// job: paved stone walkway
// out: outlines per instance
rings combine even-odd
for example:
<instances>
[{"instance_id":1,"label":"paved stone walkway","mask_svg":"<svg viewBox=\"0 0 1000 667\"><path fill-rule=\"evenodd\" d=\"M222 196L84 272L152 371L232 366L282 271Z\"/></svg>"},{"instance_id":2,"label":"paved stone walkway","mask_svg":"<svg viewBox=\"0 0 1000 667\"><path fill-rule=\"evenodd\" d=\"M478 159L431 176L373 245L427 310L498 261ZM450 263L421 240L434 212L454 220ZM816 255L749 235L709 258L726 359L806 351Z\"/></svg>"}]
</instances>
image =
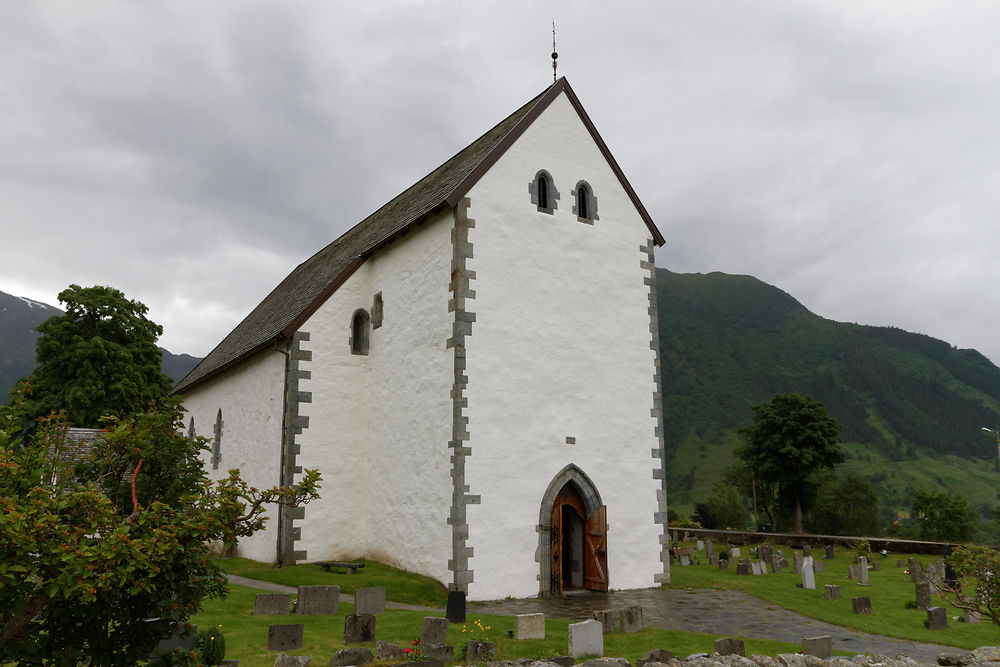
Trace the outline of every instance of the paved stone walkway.
<instances>
[{"instance_id":1,"label":"paved stone walkway","mask_svg":"<svg viewBox=\"0 0 1000 667\"><path fill-rule=\"evenodd\" d=\"M297 594L297 588L279 584L228 574L227 578L229 583L265 591L284 593ZM398 602L386 601L386 608L420 611L424 611L444 614L446 609L415 605ZM354 596L350 594L341 592L339 596L340 600L353 604Z\"/></svg>"},{"instance_id":2,"label":"paved stone walkway","mask_svg":"<svg viewBox=\"0 0 1000 667\"><path fill-rule=\"evenodd\" d=\"M558 598L536 598L469 603L468 612L506 615L541 612L553 617L585 619L594 611L636 605L643 606L645 625L659 628L778 640L798 644L805 636L831 635L835 650L889 656L906 655L919 661L934 664L938 653L962 651L954 647L926 644L869 634L814 620L766 602L742 592L711 589L661 589L657 588L604 594L590 592Z\"/></svg>"}]
</instances>

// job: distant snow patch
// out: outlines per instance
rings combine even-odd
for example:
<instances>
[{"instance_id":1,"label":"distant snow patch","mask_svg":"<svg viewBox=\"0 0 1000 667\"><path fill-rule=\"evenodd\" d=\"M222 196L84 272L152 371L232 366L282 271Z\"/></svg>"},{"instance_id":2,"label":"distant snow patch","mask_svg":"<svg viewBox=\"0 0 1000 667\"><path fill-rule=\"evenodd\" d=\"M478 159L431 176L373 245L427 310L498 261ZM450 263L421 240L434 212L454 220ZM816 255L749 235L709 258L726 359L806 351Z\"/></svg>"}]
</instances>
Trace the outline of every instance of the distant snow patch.
<instances>
[{"instance_id":1,"label":"distant snow patch","mask_svg":"<svg viewBox=\"0 0 1000 667\"><path fill-rule=\"evenodd\" d=\"M43 309L53 308L47 304L40 302L24 297L16 297L26 303L29 307L33 309L37 307Z\"/></svg>"}]
</instances>

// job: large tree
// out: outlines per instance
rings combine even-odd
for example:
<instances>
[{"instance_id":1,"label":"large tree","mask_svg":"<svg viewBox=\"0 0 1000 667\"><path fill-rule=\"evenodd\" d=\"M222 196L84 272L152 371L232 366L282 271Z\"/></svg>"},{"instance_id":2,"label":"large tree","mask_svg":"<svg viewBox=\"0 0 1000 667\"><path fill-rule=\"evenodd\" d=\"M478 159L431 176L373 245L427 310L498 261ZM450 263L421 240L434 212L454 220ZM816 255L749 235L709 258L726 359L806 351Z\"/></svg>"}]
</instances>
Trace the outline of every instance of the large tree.
<instances>
[{"instance_id":1,"label":"large tree","mask_svg":"<svg viewBox=\"0 0 1000 667\"><path fill-rule=\"evenodd\" d=\"M965 497L945 491L935 492L921 490L916 492L912 506L912 515L919 525L918 534L921 539L936 541L967 541L973 538L977 532L978 522Z\"/></svg>"},{"instance_id":2,"label":"large tree","mask_svg":"<svg viewBox=\"0 0 1000 667\"><path fill-rule=\"evenodd\" d=\"M739 431L745 440L735 451L756 478L775 486L779 503L786 508L794 510L796 532L802 533L802 508L812 497L815 485L809 479L818 471L831 468L845 459L838 444L841 425L828 414L823 404L809 396L794 394L777 394L767 402L752 406L754 414L752 425Z\"/></svg>"},{"instance_id":3,"label":"large tree","mask_svg":"<svg viewBox=\"0 0 1000 667\"><path fill-rule=\"evenodd\" d=\"M65 306L66 314L50 318L37 327L40 334L36 346L36 367L27 380L30 390L29 416L38 417L62 410L72 425L80 427L97 427L101 417L108 415L125 416L145 410L151 402L165 395L173 383L161 370L161 353L156 343L163 329L146 317L147 307L138 301L128 299L120 290L106 286L83 287L71 285L57 296Z\"/></svg>"},{"instance_id":4,"label":"large tree","mask_svg":"<svg viewBox=\"0 0 1000 667\"><path fill-rule=\"evenodd\" d=\"M18 401L0 408L0 663L131 665L147 657L157 642L199 610L202 599L225 594L225 577L210 558L210 543L234 544L237 538L251 534L263 527L265 502L298 505L316 497L319 475L305 470L298 486L260 490L247 487L234 469L226 479L213 483L206 475L200 456L208 449L204 439L191 440L184 435L180 405L169 400L147 412L111 424L86 455L73 449L65 421L57 416L42 418L36 432L25 438L17 435L21 418Z\"/></svg>"},{"instance_id":5,"label":"large tree","mask_svg":"<svg viewBox=\"0 0 1000 667\"><path fill-rule=\"evenodd\" d=\"M807 516L807 523L811 532L833 535L868 537L878 536L880 532L879 504L876 491L869 481L856 473L841 475L829 473L817 479L818 484L815 503Z\"/></svg>"}]
</instances>

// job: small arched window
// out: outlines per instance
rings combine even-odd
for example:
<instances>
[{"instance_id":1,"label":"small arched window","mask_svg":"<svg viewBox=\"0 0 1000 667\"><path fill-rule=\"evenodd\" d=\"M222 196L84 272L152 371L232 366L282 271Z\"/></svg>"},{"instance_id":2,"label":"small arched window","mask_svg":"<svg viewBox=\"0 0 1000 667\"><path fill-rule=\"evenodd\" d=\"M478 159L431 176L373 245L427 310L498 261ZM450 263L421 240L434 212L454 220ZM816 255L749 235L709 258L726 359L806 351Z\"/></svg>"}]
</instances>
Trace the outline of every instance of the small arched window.
<instances>
[{"instance_id":1,"label":"small arched window","mask_svg":"<svg viewBox=\"0 0 1000 667\"><path fill-rule=\"evenodd\" d=\"M352 317L350 346L352 354L359 355L369 355L369 341L371 326L371 320L368 312L363 309L358 309Z\"/></svg>"},{"instance_id":2,"label":"small arched window","mask_svg":"<svg viewBox=\"0 0 1000 667\"><path fill-rule=\"evenodd\" d=\"M531 196L531 202L536 205L538 211L552 214L557 207L556 201L560 198L559 194L555 187L552 176L544 169L537 172L534 178L529 184L529 193Z\"/></svg>"},{"instance_id":3,"label":"small arched window","mask_svg":"<svg viewBox=\"0 0 1000 667\"><path fill-rule=\"evenodd\" d=\"M579 221L591 224L598 219L597 212L597 202L592 189L587 182L582 180L577 183L573 193L574 197L574 212L577 216Z\"/></svg>"},{"instance_id":4,"label":"small arched window","mask_svg":"<svg viewBox=\"0 0 1000 667\"><path fill-rule=\"evenodd\" d=\"M222 411L220 407L217 414L217 418L214 428L212 464L213 470L218 468L221 461L221 442L224 423L222 417Z\"/></svg>"},{"instance_id":5,"label":"small arched window","mask_svg":"<svg viewBox=\"0 0 1000 667\"><path fill-rule=\"evenodd\" d=\"M190 419L188 433L188 438L193 439L196 437L195 422L193 415Z\"/></svg>"}]
</instances>

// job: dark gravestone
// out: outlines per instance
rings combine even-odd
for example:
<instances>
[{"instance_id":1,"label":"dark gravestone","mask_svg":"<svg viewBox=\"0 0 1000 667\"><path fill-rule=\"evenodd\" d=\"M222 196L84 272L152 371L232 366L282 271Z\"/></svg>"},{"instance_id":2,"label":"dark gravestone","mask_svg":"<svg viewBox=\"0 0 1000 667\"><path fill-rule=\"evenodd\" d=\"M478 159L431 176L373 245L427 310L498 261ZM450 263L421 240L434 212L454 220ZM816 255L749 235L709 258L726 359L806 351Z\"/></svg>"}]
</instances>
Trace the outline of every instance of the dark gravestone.
<instances>
[{"instance_id":1,"label":"dark gravestone","mask_svg":"<svg viewBox=\"0 0 1000 667\"><path fill-rule=\"evenodd\" d=\"M603 634L609 634L622 630L622 614L621 610L606 609L593 612L592 618L602 623L603 627Z\"/></svg>"},{"instance_id":2,"label":"dark gravestone","mask_svg":"<svg viewBox=\"0 0 1000 667\"><path fill-rule=\"evenodd\" d=\"M714 652L722 656L735 655L745 657L745 646L743 641L735 638L723 638L714 640Z\"/></svg>"},{"instance_id":3,"label":"dark gravestone","mask_svg":"<svg viewBox=\"0 0 1000 667\"><path fill-rule=\"evenodd\" d=\"M303 624L285 624L281 625L273 625L269 626L268 631L267 650L272 651L284 651L300 649L303 643Z\"/></svg>"},{"instance_id":4,"label":"dark gravestone","mask_svg":"<svg viewBox=\"0 0 1000 667\"><path fill-rule=\"evenodd\" d=\"M623 609L621 614L623 631L627 633L633 633L641 631L644 627L644 614L642 606L628 606Z\"/></svg>"},{"instance_id":5,"label":"dark gravestone","mask_svg":"<svg viewBox=\"0 0 1000 667\"><path fill-rule=\"evenodd\" d=\"M423 622L421 636L421 644L425 646L439 644L443 644L447 642L447 634L449 622L447 618L435 617L424 617Z\"/></svg>"},{"instance_id":6,"label":"dark gravestone","mask_svg":"<svg viewBox=\"0 0 1000 667\"><path fill-rule=\"evenodd\" d=\"M932 607L927 610L928 628L932 630L935 630L947 628L947 610L942 607Z\"/></svg>"},{"instance_id":7,"label":"dark gravestone","mask_svg":"<svg viewBox=\"0 0 1000 667\"><path fill-rule=\"evenodd\" d=\"M718 569L720 569L724 570L728 569L729 561L728 559L720 558L718 562Z\"/></svg>"},{"instance_id":8,"label":"dark gravestone","mask_svg":"<svg viewBox=\"0 0 1000 667\"><path fill-rule=\"evenodd\" d=\"M741 560L737 565L737 575L751 575L752 570L751 567L751 563L747 560Z\"/></svg>"},{"instance_id":9,"label":"dark gravestone","mask_svg":"<svg viewBox=\"0 0 1000 667\"><path fill-rule=\"evenodd\" d=\"M882 571L882 564L880 561L876 561L872 563L872 567L874 571Z\"/></svg>"},{"instance_id":10,"label":"dark gravestone","mask_svg":"<svg viewBox=\"0 0 1000 667\"><path fill-rule=\"evenodd\" d=\"M825 559L834 559L834 545L826 545L825 548Z\"/></svg>"},{"instance_id":11,"label":"dark gravestone","mask_svg":"<svg viewBox=\"0 0 1000 667\"><path fill-rule=\"evenodd\" d=\"M950 589L958 589L960 585L960 582L957 574L949 563L945 563L944 578L946 587Z\"/></svg>"},{"instance_id":12,"label":"dark gravestone","mask_svg":"<svg viewBox=\"0 0 1000 667\"><path fill-rule=\"evenodd\" d=\"M872 613L872 609L871 602L869 597L853 597L852 602L853 612L856 614L868 614Z\"/></svg>"},{"instance_id":13,"label":"dark gravestone","mask_svg":"<svg viewBox=\"0 0 1000 667\"><path fill-rule=\"evenodd\" d=\"M363 647L351 647L337 651L327 664L331 667L345 667L351 665L361 667L371 662L374 657L368 649Z\"/></svg>"},{"instance_id":14,"label":"dark gravestone","mask_svg":"<svg viewBox=\"0 0 1000 667\"><path fill-rule=\"evenodd\" d=\"M375 616L370 614L353 614L345 616L344 635L343 644L361 643L374 641L375 637Z\"/></svg>"},{"instance_id":15,"label":"dark gravestone","mask_svg":"<svg viewBox=\"0 0 1000 667\"><path fill-rule=\"evenodd\" d=\"M931 601L930 582L926 581L919 581L914 584L915 588L916 608L922 610L928 610L931 606Z\"/></svg>"},{"instance_id":16,"label":"dark gravestone","mask_svg":"<svg viewBox=\"0 0 1000 667\"><path fill-rule=\"evenodd\" d=\"M465 623L466 617L466 591L449 591L447 600L446 617L450 623Z\"/></svg>"},{"instance_id":17,"label":"dark gravestone","mask_svg":"<svg viewBox=\"0 0 1000 667\"><path fill-rule=\"evenodd\" d=\"M298 598L296 606L296 613L302 615L330 615L338 613L340 588L334 585L298 586Z\"/></svg>"}]
</instances>

